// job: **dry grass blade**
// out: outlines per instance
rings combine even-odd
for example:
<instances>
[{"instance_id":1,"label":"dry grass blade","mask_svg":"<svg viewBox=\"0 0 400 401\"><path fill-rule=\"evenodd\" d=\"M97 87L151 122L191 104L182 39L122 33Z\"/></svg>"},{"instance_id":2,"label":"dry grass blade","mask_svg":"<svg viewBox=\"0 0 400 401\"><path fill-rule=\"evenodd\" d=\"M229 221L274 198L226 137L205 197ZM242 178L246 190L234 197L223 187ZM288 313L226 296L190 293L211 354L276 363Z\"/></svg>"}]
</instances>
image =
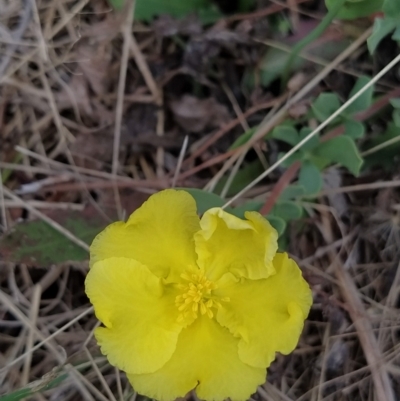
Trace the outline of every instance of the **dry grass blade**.
<instances>
[{"instance_id":1,"label":"dry grass blade","mask_svg":"<svg viewBox=\"0 0 400 401\"><path fill-rule=\"evenodd\" d=\"M29 380L31 365L32 358L32 354L31 350L33 346L35 335L34 331L32 328L36 327L38 314L40 305L40 301L42 290L41 285L35 285L32 295L32 301L30 313L29 318L31 322L31 328L29 332L26 342L26 346L25 348L29 353L27 357L24 362L21 380L21 386L24 386L28 384Z\"/></svg>"}]
</instances>

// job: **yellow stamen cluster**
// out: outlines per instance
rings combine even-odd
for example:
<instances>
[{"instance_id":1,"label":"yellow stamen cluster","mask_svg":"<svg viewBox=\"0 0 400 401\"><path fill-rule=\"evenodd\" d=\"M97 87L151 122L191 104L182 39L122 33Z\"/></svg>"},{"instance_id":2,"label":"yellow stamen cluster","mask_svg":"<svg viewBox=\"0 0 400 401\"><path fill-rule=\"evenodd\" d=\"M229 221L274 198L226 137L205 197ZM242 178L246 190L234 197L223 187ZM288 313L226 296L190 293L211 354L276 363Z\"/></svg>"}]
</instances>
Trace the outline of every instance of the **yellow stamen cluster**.
<instances>
[{"instance_id":1,"label":"yellow stamen cluster","mask_svg":"<svg viewBox=\"0 0 400 401\"><path fill-rule=\"evenodd\" d=\"M177 286L183 292L175 298L175 303L179 311L181 312L178 318L178 321L182 321L191 318L197 318L199 310L202 315L207 315L211 319L214 315L213 308L217 308L221 306L220 302L218 302L212 294L212 291L216 289L218 285L207 279L203 271L199 270L194 271L189 271L181 274L181 278L186 282ZM230 301L227 299L223 299L223 301Z\"/></svg>"}]
</instances>

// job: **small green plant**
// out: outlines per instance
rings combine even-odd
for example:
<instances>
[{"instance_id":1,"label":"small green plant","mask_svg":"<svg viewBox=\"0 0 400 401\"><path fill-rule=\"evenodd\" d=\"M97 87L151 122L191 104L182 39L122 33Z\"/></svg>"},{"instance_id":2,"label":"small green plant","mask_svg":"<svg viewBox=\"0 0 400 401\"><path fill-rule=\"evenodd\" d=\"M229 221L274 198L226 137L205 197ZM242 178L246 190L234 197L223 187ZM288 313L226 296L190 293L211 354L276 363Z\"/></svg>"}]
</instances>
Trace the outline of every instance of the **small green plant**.
<instances>
[{"instance_id":1,"label":"small green plant","mask_svg":"<svg viewBox=\"0 0 400 401\"><path fill-rule=\"evenodd\" d=\"M374 23L373 32L371 36L368 40L368 47L371 54L375 51L377 47L384 37L390 34L392 34L391 38L399 43L400 43L400 2L397 0L384 0L381 10L385 16L376 18Z\"/></svg>"},{"instance_id":2,"label":"small green plant","mask_svg":"<svg viewBox=\"0 0 400 401\"><path fill-rule=\"evenodd\" d=\"M400 1L396 0L346 0L337 14L336 17L340 19L345 19L349 20L373 15L375 13L380 13L384 15L376 17L374 21L373 32L367 42L368 44L368 48L371 54L375 51L382 39L390 34L393 40L400 42ZM338 0L325 0L326 7L330 10L334 9L338 2Z\"/></svg>"}]
</instances>

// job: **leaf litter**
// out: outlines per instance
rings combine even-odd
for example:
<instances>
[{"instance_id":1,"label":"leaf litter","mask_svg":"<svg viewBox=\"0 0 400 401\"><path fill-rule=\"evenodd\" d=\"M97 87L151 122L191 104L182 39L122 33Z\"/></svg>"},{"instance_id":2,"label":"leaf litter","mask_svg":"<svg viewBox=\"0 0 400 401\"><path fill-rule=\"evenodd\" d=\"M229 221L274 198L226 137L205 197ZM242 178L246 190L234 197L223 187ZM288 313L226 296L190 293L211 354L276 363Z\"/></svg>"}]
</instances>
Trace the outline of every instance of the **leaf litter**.
<instances>
[{"instance_id":1,"label":"leaf litter","mask_svg":"<svg viewBox=\"0 0 400 401\"><path fill-rule=\"evenodd\" d=\"M268 1L258 2L249 14L237 13L207 25L193 14L180 19L165 15L148 22L134 21L134 31L140 54L131 49L128 57L126 87L118 93L118 82L124 42L120 33L127 15L112 12L107 2L66 2L61 5L54 0L37 2L40 29L33 18L29 19L20 38L9 40L24 6L24 1L0 2L1 54L10 54L0 90L0 170L3 185L87 244L109 222L127 216L155 191L171 186L185 136L190 142L177 176L177 186L194 188L193 193L206 202L225 202L219 195L225 189L229 197L244 187L289 147L281 141L268 137L250 150L228 189L228 175L221 178L211 199L201 188L209 184L235 149L229 147L238 139L247 141L268 112L298 92L319 72L321 59L327 63L367 28L370 21L364 18L356 26L338 21L310 47L307 60L297 65L287 91L281 92L279 79L287 46L305 36L325 13L322 1L293 1L294 10ZM282 222L288 226L280 244L297 259L314 293L314 305L297 349L290 356L278 356L268 371L267 382L251 397L255 400L390 400L376 390L376 376L385 373L394 394L400 394L399 314L400 202L398 187L389 188L390 183L398 181L398 153L395 146L372 153L358 178L338 167L325 171L322 192L310 200L289 185L276 201L275 210L284 207L296 215L302 210L301 218ZM93 387L132 395L128 382L105 363L91 335L96 322L95 316L85 314L89 304L82 285L87 268L87 253L41 219L35 219L23 205L0 197L1 220L0 257L0 372L0 394L8 394L14 400L32 397L30 384L55 370L60 365L51 347L42 344L29 358L16 359L29 350L30 320L44 337L53 335L48 344L65 349L67 363L46 387L40 389L42 399L89 399L100 396ZM320 93L336 92L343 101L355 83L354 70L370 76L372 67L362 48L316 85L310 95L289 109L288 116L296 127L317 124L309 115L312 103ZM396 138L395 126L386 124L391 112L386 104L374 120L367 119L366 136L360 142L364 150ZM234 206L243 211L251 203L262 206L286 171L283 167L255 187ZM123 120L118 149L114 150L115 102L123 94ZM394 46L383 40L373 60L378 65L393 58ZM377 90L388 94L389 88L398 86L398 78L390 72ZM366 334L359 331L358 307L371 328ZM374 344L375 363L366 357L365 344ZM162 95L162 102L154 98L151 82ZM34 288L40 298L38 309L33 309ZM115 154L118 158L117 175L111 174ZM291 29L287 29L287 19L299 21ZM87 346L93 358L93 363L82 349ZM377 183L387 184L387 188L374 188ZM66 210L56 209L54 205L65 205ZM350 284L356 298L349 297ZM34 333L33 345L41 341ZM16 315L13 306L27 318ZM204 150L191 158L199 148Z\"/></svg>"}]
</instances>

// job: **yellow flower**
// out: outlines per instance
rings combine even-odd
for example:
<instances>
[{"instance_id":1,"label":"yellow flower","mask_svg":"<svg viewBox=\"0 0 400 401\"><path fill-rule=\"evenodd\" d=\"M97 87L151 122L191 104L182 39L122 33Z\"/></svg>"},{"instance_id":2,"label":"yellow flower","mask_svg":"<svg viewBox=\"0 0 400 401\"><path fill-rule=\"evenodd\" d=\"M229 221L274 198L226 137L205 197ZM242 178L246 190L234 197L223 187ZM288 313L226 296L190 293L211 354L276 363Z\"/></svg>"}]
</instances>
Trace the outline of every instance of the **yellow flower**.
<instances>
[{"instance_id":1,"label":"yellow flower","mask_svg":"<svg viewBox=\"0 0 400 401\"><path fill-rule=\"evenodd\" d=\"M195 388L199 398L209 401L221 401L229 397L233 400L245 400L265 381L266 369L274 359L276 351L287 355L295 348L312 302L311 292L296 263L283 253L277 253L277 233L261 215L255 212L246 212L244 221L218 208L209 209L199 220L194 199L186 191L166 190L154 195L125 222L113 223L96 237L91 247L91 267L86 280L86 292L94 306L96 317L105 325L96 329L95 337L111 364L125 371L135 390L144 395L163 401L171 401Z\"/></svg>"}]
</instances>

